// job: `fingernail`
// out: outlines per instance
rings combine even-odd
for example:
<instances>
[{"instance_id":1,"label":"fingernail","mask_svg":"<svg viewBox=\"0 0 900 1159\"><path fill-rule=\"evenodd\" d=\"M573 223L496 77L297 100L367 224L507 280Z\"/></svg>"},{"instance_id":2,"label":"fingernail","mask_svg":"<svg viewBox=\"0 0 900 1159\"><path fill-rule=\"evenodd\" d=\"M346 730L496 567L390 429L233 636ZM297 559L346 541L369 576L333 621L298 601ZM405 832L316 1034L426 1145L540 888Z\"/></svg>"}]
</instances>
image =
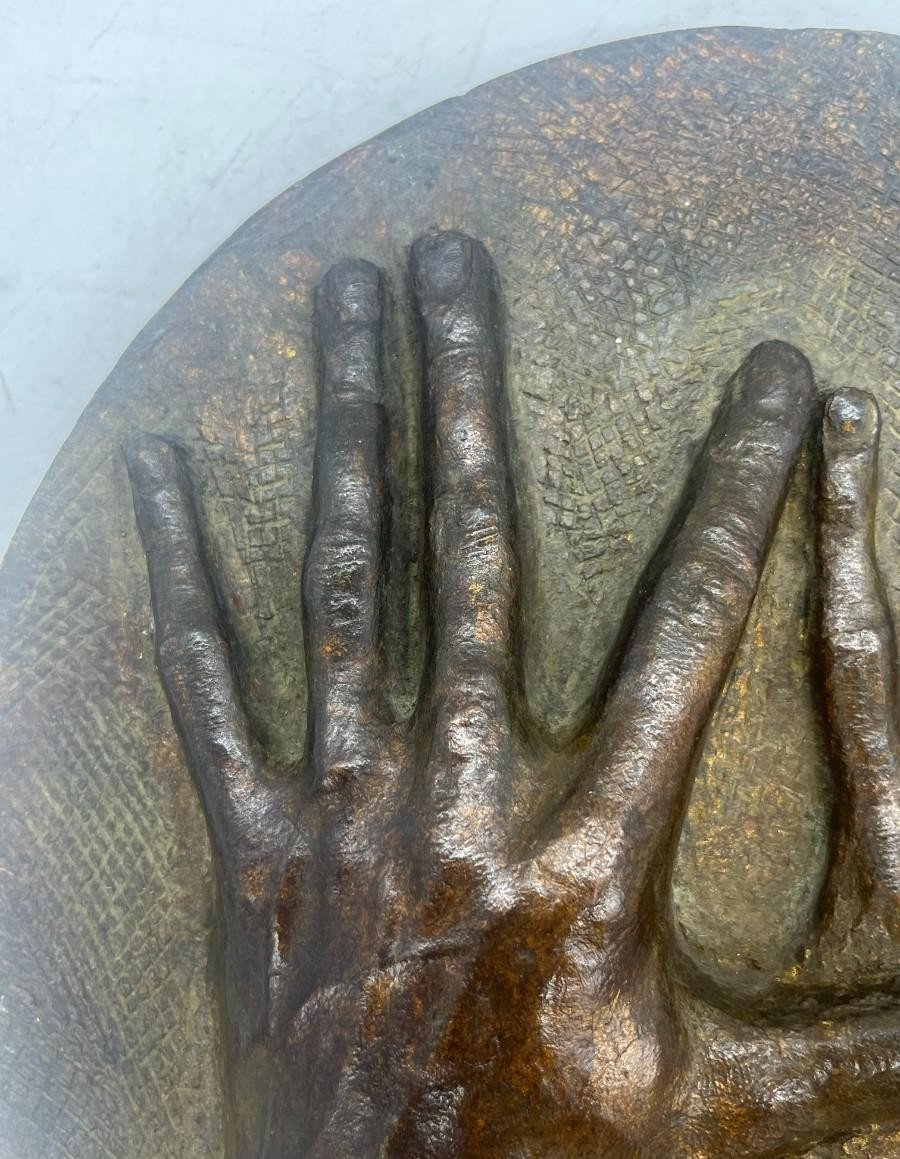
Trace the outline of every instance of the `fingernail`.
<instances>
[{"instance_id":1,"label":"fingernail","mask_svg":"<svg viewBox=\"0 0 900 1159\"><path fill-rule=\"evenodd\" d=\"M877 436L880 423L878 406L873 396L865 392L853 388L835 393L827 402L825 409L825 420L826 428L832 439L836 439L841 450L855 451L870 445Z\"/></svg>"},{"instance_id":2,"label":"fingernail","mask_svg":"<svg viewBox=\"0 0 900 1159\"><path fill-rule=\"evenodd\" d=\"M381 277L378 268L365 260L348 259L338 263L327 272L318 287L318 301L320 312L325 309L341 323L374 323L379 320L381 312Z\"/></svg>"},{"instance_id":3,"label":"fingernail","mask_svg":"<svg viewBox=\"0 0 900 1159\"><path fill-rule=\"evenodd\" d=\"M465 290L471 281L475 248L471 238L454 231L422 236L412 246L411 262L418 295L423 302L430 303L448 302L457 297Z\"/></svg>"}]
</instances>

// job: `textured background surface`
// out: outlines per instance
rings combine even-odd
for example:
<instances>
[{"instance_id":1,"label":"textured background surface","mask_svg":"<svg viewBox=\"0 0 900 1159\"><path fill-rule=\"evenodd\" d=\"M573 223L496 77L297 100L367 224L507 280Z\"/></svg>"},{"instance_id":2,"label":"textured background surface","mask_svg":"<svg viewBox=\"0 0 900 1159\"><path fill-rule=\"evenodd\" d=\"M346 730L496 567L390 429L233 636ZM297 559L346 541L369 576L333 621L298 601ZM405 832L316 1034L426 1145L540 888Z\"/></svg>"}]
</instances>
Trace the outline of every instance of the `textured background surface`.
<instances>
[{"instance_id":1,"label":"textured background surface","mask_svg":"<svg viewBox=\"0 0 900 1159\"><path fill-rule=\"evenodd\" d=\"M843 27L899 32L900 17L894 0L860 0L852 5L826 0L559 0L461 0L445 5L414 0L260 0L251 6L207 0L0 0L0 373L0 545L2 549L53 456L92 393L140 327L208 254L249 215L291 183L351 146L419 110L512 69L586 45L673 28L729 24Z\"/></svg>"},{"instance_id":2,"label":"textured background surface","mask_svg":"<svg viewBox=\"0 0 900 1159\"><path fill-rule=\"evenodd\" d=\"M7 558L0 601L4 618L3 824L0 1072L8 1155L190 1157L220 1154L214 1019L205 983L209 888L203 827L154 671L146 582L119 447L134 428L170 434L188 448L206 526L252 682L252 707L276 755L289 760L302 748L304 696L298 596L315 420L310 288L334 259L354 253L383 265L395 286L389 346L399 499L413 527L415 442L407 427L417 368L403 271L407 244L430 225L467 229L490 245L505 285L522 516L529 534L527 674L533 702L550 728L575 714L605 656L635 582L664 525L726 379L753 343L770 336L794 341L811 355L822 390L852 383L879 396L886 415L878 545L889 576L900 582L900 453L897 232L900 227L900 44L890 39L837 34L689 33L565 57L424 114L304 182L247 225L151 323L98 395L49 476ZM706 742L676 881L680 922L696 956L741 984L758 985L790 969L822 865L828 786L809 685L806 640L810 540L801 474L734 675ZM898 1154L897 1140L823 1147L820 1156Z\"/></svg>"}]
</instances>

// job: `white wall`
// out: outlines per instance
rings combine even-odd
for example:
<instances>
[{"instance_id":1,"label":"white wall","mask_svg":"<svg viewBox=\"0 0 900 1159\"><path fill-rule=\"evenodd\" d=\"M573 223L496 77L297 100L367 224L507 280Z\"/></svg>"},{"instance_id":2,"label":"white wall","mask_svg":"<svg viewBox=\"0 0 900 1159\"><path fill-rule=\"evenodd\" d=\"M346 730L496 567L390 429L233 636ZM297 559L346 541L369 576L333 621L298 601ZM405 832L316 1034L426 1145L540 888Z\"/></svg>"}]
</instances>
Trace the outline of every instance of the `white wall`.
<instances>
[{"instance_id":1,"label":"white wall","mask_svg":"<svg viewBox=\"0 0 900 1159\"><path fill-rule=\"evenodd\" d=\"M850 27L900 33L900 7L895 0L858 0L852 7L825 0L698 0L680 4L657 0L342 0L0 0L0 548L6 542L53 456L88 399L137 331L201 261L251 213L286 186L351 146L410 114L492 77L551 55L613 39L676 28L720 24Z\"/></svg>"}]
</instances>

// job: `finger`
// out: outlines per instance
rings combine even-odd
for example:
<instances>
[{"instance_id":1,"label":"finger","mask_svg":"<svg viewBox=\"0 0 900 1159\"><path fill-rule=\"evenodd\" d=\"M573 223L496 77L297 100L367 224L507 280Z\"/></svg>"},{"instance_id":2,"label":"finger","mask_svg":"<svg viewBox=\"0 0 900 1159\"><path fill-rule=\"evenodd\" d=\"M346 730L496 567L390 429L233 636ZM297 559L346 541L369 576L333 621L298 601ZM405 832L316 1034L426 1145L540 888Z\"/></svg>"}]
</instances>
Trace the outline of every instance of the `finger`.
<instances>
[{"instance_id":1,"label":"finger","mask_svg":"<svg viewBox=\"0 0 900 1159\"><path fill-rule=\"evenodd\" d=\"M688 1096L679 1116L684 1131L684 1147L678 1154L730 1154L754 1157L793 1154L828 1139L891 1121L900 1113L900 1018L896 1012L871 1012L859 1015L836 1012L834 1017L803 1027L748 1027L719 1015L693 1027L693 1079L684 1085Z\"/></svg>"},{"instance_id":2,"label":"finger","mask_svg":"<svg viewBox=\"0 0 900 1159\"><path fill-rule=\"evenodd\" d=\"M461 674L479 670L500 681L510 665L511 616L515 584L512 501L504 430L501 343L496 274L483 245L460 234L446 233L421 238L413 247L411 259L413 279L424 328L426 375L427 466L429 487L430 573L435 615L435 680L438 685Z\"/></svg>"},{"instance_id":3,"label":"finger","mask_svg":"<svg viewBox=\"0 0 900 1159\"><path fill-rule=\"evenodd\" d=\"M214 846L221 855L244 827L244 815L258 788L257 763L199 534L188 472L177 448L165 439L146 435L130 443L126 453L137 523L147 560L155 627L157 662L164 690L205 810Z\"/></svg>"},{"instance_id":4,"label":"finger","mask_svg":"<svg viewBox=\"0 0 900 1159\"><path fill-rule=\"evenodd\" d=\"M874 527L880 418L874 398L850 389L834 395L827 401L822 426L822 456L818 511L818 548L821 590L821 627L826 715L838 783L838 848L835 867L852 857L858 884L867 892L879 887L900 899L900 781L898 777L895 684L896 658L893 626L874 554Z\"/></svg>"},{"instance_id":5,"label":"finger","mask_svg":"<svg viewBox=\"0 0 900 1159\"><path fill-rule=\"evenodd\" d=\"M663 544L616 677L608 693L604 715L585 782L564 807L556 849L575 874L584 874L600 889L606 881L631 915L648 886L666 876L678 834L678 824L688 785L694 751L731 664L754 596L793 467L806 429L813 386L811 368L801 353L782 342L769 342L755 348L729 383L725 399L689 483L681 510Z\"/></svg>"},{"instance_id":6,"label":"finger","mask_svg":"<svg viewBox=\"0 0 900 1159\"><path fill-rule=\"evenodd\" d=\"M491 783L502 778L506 707L514 671L513 612L517 583L512 492L506 446L498 281L488 253L480 243L459 233L443 233L420 238L411 249L411 273L424 334L427 502L429 511L429 584L433 621L427 698L435 723L435 736L446 741L447 751L435 754L436 783L431 786L437 797L469 796L473 808L491 796Z\"/></svg>"},{"instance_id":7,"label":"finger","mask_svg":"<svg viewBox=\"0 0 900 1159\"><path fill-rule=\"evenodd\" d=\"M304 570L305 635L310 696L310 750L315 783L340 782L361 772L369 760L375 716L383 692L380 611L384 542L384 423L382 368L382 288L379 270L365 261L345 261L332 268L317 289L316 302L321 371L314 481L314 528Z\"/></svg>"}]
</instances>

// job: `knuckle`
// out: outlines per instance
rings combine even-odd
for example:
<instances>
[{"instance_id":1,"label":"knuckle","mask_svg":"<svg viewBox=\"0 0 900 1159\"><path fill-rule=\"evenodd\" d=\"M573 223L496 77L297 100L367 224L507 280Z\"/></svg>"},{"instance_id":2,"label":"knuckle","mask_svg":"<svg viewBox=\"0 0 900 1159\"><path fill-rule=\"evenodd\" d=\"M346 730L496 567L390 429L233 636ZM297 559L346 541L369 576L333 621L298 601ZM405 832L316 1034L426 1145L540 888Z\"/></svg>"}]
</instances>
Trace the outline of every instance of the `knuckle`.
<instances>
[{"instance_id":1,"label":"knuckle","mask_svg":"<svg viewBox=\"0 0 900 1159\"><path fill-rule=\"evenodd\" d=\"M490 568L498 575L511 569L513 562L510 540L509 518L497 503L484 503L472 506L461 512L452 508L448 501L436 503L432 518L432 538L438 552L451 559L470 561L473 567Z\"/></svg>"},{"instance_id":2,"label":"knuckle","mask_svg":"<svg viewBox=\"0 0 900 1159\"><path fill-rule=\"evenodd\" d=\"M303 583L305 599L315 605L317 612L325 616L341 618L358 616L363 612L376 587L379 568L377 550L363 539L329 535L318 535L314 541L309 553L304 571Z\"/></svg>"},{"instance_id":3,"label":"knuckle","mask_svg":"<svg viewBox=\"0 0 900 1159\"><path fill-rule=\"evenodd\" d=\"M759 577L760 548L752 529L737 521L720 521L707 526L698 539L697 554L700 576L700 591L714 603L728 607L747 603L755 593Z\"/></svg>"},{"instance_id":4,"label":"knuckle","mask_svg":"<svg viewBox=\"0 0 900 1159\"><path fill-rule=\"evenodd\" d=\"M487 504L471 508L461 521L460 532L461 546L465 549L475 550L482 548L494 551L501 546L507 529L505 520L496 504Z\"/></svg>"},{"instance_id":5,"label":"knuckle","mask_svg":"<svg viewBox=\"0 0 900 1159\"><path fill-rule=\"evenodd\" d=\"M160 665L165 670L172 671L186 664L208 668L216 666L216 660L222 650L222 638L216 627L211 625L204 627L194 627L186 631L178 631L175 625L166 630L157 640L157 654Z\"/></svg>"}]
</instances>

